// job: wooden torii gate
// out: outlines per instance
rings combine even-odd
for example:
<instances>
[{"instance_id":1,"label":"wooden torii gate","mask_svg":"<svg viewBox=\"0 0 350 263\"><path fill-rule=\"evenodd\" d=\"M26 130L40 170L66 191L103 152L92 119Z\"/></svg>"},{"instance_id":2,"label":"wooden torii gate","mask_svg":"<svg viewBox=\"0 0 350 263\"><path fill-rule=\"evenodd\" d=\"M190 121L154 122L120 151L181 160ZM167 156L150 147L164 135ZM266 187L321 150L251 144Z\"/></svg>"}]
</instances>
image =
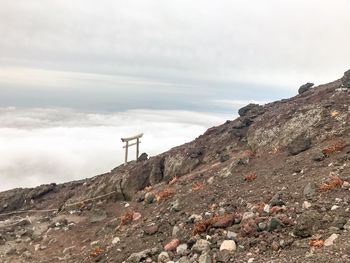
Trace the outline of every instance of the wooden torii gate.
<instances>
[{"instance_id":1,"label":"wooden torii gate","mask_svg":"<svg viewBox=\"0 0 350 263\"><path fill-rule=\"evenodd\" d=\"M136 160L138 159L139 155L139 144L141 143L140 139L143 135L143 133L136 135L132 137L125 138L121 138L122 142L125 142L125 145L122 147L125 148L125 161L124 166L127 162L128 158L128 148L131 146L136 145ZM128 142L135 140L136 140L136 142L130 143Z\"/></svg>"}]
</instances>

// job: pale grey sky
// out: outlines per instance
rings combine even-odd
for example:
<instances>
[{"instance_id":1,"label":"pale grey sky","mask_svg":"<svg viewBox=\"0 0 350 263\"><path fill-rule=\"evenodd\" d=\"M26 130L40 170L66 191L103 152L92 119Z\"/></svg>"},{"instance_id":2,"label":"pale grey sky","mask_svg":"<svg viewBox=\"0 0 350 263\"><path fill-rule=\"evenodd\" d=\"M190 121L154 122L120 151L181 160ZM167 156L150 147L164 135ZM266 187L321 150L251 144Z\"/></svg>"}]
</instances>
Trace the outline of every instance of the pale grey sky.
<instances>
[{"instance_id":1,"label":"pale grey sky","mask_svg":"<svg viewBox=\"0 0 350 263\"><path fill-rule=\"evenodd\" d=\"M124 110L138 108L182 109L214 111L217 104L211 102L221 100L270 100L290 96L296 93L298 86L309 80L318 84L339 78L345 70L349 68L350 52L348 46L347 35L350 24L350 2L346 0L288 0L284 1L276 0L213 1L207 0L155 0L149 1L123 0L52 0L48 1L34 0L0 0L0 106L48 107L53 106L101 110Z\"/></svg>"}]
</instances>

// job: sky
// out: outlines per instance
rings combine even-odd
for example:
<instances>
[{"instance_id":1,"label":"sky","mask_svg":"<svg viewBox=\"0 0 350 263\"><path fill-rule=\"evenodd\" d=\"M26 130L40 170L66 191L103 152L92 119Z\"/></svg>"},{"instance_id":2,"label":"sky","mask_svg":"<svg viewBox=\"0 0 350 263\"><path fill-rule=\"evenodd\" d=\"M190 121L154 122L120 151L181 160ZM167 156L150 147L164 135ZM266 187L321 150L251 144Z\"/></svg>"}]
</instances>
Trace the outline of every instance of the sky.
<instances>
[{"instance_id":1,"label":"sky","mask_svg":"<svg viewBox=\"0 0 350 263\"><path fill-rule=\"evenodd\" d=\"M0 177L6 180L5 188L81 178L111 169L121 161L119 136L132 135L136 130L147 131L145 139L145 151L156 154L175 146L193 139L212 125L217 125L236 116L238 108L250 102L264 103L296 95L299 86L307 82L313 82L317 85L338 79L349 68L350 51L348 47L347 34L350 24L350 2L346 0L292 0L281 1L277 0L214 1L204 0L155 0L149 1L123 0L53 0L49 1L33 0L0 1L0 120L0 135L1 151L10 153L0 163ZM153 147L156 137L162 138L161 146ZM160 134L159 127L163 127L169 135ZM132 115L137 126L129 121ZM87 153L87 148L97 155ZM64 162L66 169L60 170Z\"/></svg>"}]
</instances>

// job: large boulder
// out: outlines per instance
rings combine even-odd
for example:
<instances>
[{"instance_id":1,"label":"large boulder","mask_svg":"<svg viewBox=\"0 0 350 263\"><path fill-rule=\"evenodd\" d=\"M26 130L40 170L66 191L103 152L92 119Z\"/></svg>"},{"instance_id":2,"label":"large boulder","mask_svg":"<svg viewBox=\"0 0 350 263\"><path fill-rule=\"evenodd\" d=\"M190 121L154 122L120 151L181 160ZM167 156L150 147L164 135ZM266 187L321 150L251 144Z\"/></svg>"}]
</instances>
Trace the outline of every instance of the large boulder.
<instances>
[{"instance_id":1,"label":"large boulder","mask_svg":"<svg viewBox=\"0 0 350 263\"><path fill-rule=\"evenodd\" d=\"M342 80L342 84L343 88L345 88L350 89L350 70L349 70L345 72L344 75L341 80Z\"/></svg>"},{"instance_id":2,"label":"large boulder","mask_svg":"<svg viewBox=\"0 0 350 263\"><path fill-rule=\"evenodd\" d=\"M311 83L309 82L301 86L300 87L298 91L299 94L301 94L307 91L312 87L314 86L314 83Z\"/></svg>"},{"instance_id":3,"label":"large boulder","mask_svg":"<svg viewBox=\"0 0 350 263\"><path fill-rule=\"evenodd\" d=\"M238 114L242 117L248 116L252 118L254 118L259 115L261 115L264 111L262 106L258 104L251 103L247 105L238 110Z\"/></svg>"},{"instance_id":4,"label":"large boulder","mask_svg":"<svg viewBox=\"0 0 350 263\"><path fill-rule=\"evenodd\" d=\"M306 136L305 134L301 134L292 141L288 146L288 150L290 155L296 155L304 151L308 150L311 146L311 139L307 137Z\"/></svg>"}]
</instances>

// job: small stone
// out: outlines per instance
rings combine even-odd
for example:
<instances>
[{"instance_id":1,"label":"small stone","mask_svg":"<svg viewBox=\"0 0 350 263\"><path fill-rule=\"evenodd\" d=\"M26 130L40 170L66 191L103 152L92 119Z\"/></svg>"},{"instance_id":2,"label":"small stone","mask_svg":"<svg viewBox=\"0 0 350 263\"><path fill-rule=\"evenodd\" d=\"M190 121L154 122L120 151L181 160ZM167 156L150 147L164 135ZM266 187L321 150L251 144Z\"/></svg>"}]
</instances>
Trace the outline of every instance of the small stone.
<instances>
[{"instance_id":1,"label":"small stone","mask_svg":"<svg viewBox=\"0 0 350 263\"><path fill-rule=\"evenodd\" d=\"M262 231L266 230L267 226L268 225L264 222L260 222L258 225L259 230Z\"/></svg>"},{"instance_id":2,"label":"small stone","mask_svg":"<svg viewBox=\"0 0 350 263\"><path fill-rule=\"evenodd\" d=\"M199 263L212 263L212 261L210 255L208 253L204 253L199 257L198 262Z\"/></svg>"},{"instance_id":3,"label":"small stone","mask_svg":"<svg viewBox=\"0 0 350 263\"><path fill-rule=\"evenodd\" d=\"M154 226L149 226L144 229L145 234L149 235L153 235L158 232L158 228L159 229L157 225L152 225Z\"/></svg>"},{"instance_id":4,"label":"small stone","mask_svg":"<svg viewBox=\"0 0 350 263\"><path fill-rule=\"evenodd\" d=\"M315 195L316 193L316 188L317 188L315 183L309 182L309 184L308 182L304 188L303 192L304 196L309 197L311 197Z\"/></svg>"},{"instance_id":5,"label":"small stone","mask_svg":"<svg viewBox=\"0 0 350 263\"><path fill-rule=\"evenodd\" d=\"M346 230L350 230L350 221L349 221L342 227Z\"/></svg>"},{"instance_id":6,"label":"small stone","mask_svg":"<svg viewBox=\"0 0 350 263\"><path fill-rule=\"evenodd\" d=\"M191 261L185 256L183 257L181 257L178 261L177 263L191 263Z\"/></svg>"},{"instance_id":7,"label":"small stone","mask_svg":"<svg viewBox=\"0 0 350 263\"><path fill-rule=\"evenodd\" d=\"M253 258L249 258L248 261L248 263L253 263L255 259Z\"/></svg>"},{"instance_id":8,"label":"small stone","mask_svg":"<svg viewBox=\"0 0 350 263\"><path fill-rule=\"evenodd\" d=\"M276 196L272 196L274 197L269 201L269 204L271 207L276 206L281 206L285 205L285 203L282 199L282 194L283 193L279 192L274 195Z\"/></svg>"},{"instance_id":9,"label":"small stone","mask_svg":"<svg viewBox=\"0 0 350 263\"><path fill-rule=\"evenodd\" d=\"M147 192L145 195L145 202L149 204L153 203L156 199L156 198L155 194L151 192Z\"/></svg>"},{"instance_id":10,"label":"small stone","mask_svg":"<svg viewBox=\"0 0 350 263\"><path fill-rule=\"evenodd\" d=\"M267 229L270 233L271 232L277 229L284 227L284 225L282 221L277 218L273 217L274 218L271 218L268 224Z\"/></svg>"},{"instance_id":11,"label":"small stone","mask_svg":"<svg viewBox=\"0 0 350 263\"><path fill-rule=\"evenodd\" d=\"M230 227L234 222L235 218L233 214L229 215L227 215L220 219L215 222L212 226L212 227L219 228L223 228Z\"/></svg>"},{"instance_id":12,"label":"small stone","mask_svg":"<svg viewBox=\"0 0 350 263\"><path fill-rule=\"evenodd\" d=\"M207 240L201 239L200 239L193 245L192 249L194 252L201 253L204 251L206 251L210 250L210 244Z\"/></svg>"},{"instance_id":13,"label":"small stone","mask_svg":"<svg viewBox=\"0 0 350 263\"><path fill-rule=\"evenodd\" d=\"M334 241L338 238L338 235L336 234L332 234L330 237L325 240L324 245L325 246L329 246L333 245Z\"/></svg>"},{"instance_id":14,"label":"small stone","mask_svg":"<svg viewBox=\"0 0 350 263\"><path fill-rule=\"evenodd\" d=\"M168 251L172 251L176 250L176 249L180 243L181 242L177 239L175 239L171 240L168 244L167 243L164 247L165 250Z\"/></svg>"},{"instance_id":15,"label":"small stone","mask_svg":"<svg viewBox=\"0 0 350 263\"><path fill-rule=\"evenodd\" d=\"M268 204L266 204L263 209L264 212L268 214L270 211L270 205Z\"/></svg>"},{"instance_id":16,"label":"small stone","mask_svg":"<svg viewBox=\"0 0 350 263\"><path fill-rule=\"evenodd\" d=\"M32 254L28 251L24 251L26 252L23 252L22 257L26 258L27 259L31 259L32 258Z\"/></svg>"},{"instance_id":17,"label":"small stone","mask_svg":"<svg viewBox=\"0 0 350 263\"><path fill-rule=\"evenodd\" d=\"M177 198L174 202L172 202L171 206L171 210L177 212L181 211L181 207L180 202Z\"/></svg>"},{"instance_id":18,"label":"small stone","mask_svg":"<svg viewBox=\"0 0 350 263\"><path fill-rule=\"evenodd\" d=\"M180 244L176 249L176 253L181 256L183 256L187 255L188 251L188 245L186 244Z\"/></svg>"},{"instance_id":19,"label":"small stone","mask_svg":"<svg viewBox=\"0 0 350 263\"><path fill-rule=\"evenodd\" d=\"M279 244L275 241L273 241L271 245L271 249L275 251L278 251L279 249Z\"/></svg>"},{"instance_id":20,"label":"small stone","mask_svg":"<svg viewBox=\"0 0 350 263\"><path fill-rule=\"evenodd\" d=\"M255 213L251 212L245 212L242 217L242 221L249 220L247 219L254 218L255 217Z\"/></svg>"},{"instance_id":21,"label":"small stone","mask_svg":"<svg viewBox=\"0 0 350 263\"><path fill-rule=\"evenodd\" d=\"M235 241L231 240L224 240L220 247L220 251L224 250L231 251L235 251L236 249L236 245Z\"/></svg>"},{"instance_id":22,"label":"small stone","mask_svg":"<svg viewBox=\"0 0 350 263\"><path fill-rule=\"evenodd\" d=\"M120 242L120 238L119 237L115 237L112 241L112 244L115 245Z\"/></svg>"},{"instance_id":23,"label":"small stone","mask_svg":"<svg viewBox=\"0 0 350 263\"><path fill-rule=\"evenodd\" d=\"M158 257L158 262L161 263L166 263L170 261L170 257L168 253L166 252L161 252Z\"/></svg>"},{"instance_id":24,"label":"small stone","mask_svg":"<svg viewBox=\"0 0 350 263\"><path fill-rule=\"evenodd\" d=\"M201 221L203 219L201 215L194 214L190 216L189 219L190 222L195 223Z\"/></svg>"},{"instance_id":25,"label":"small stone","mask_svg":"<svg viewBox=\"0 0 350 263\"><path fill-rule=\"evenodd\" d=\"M335 205L334 204L331 208L331 211L333 211L339 208L339 206Z\"/></svg>"},{"instance_id":26,"label":"small stone","mask_svg":"<svg viewBox=\"0 0 350 263\"><path fill-rule=\"evenodd\" d=\"M310 202L306 201L304 201L302 207L304 209L308 209L312 206Z\"/></svg>"},{"instance_id":27,"label":"small stone","mask_svg":"<svg viewBox=\"0 0 350 263\"><path fill-rule=\"evenodd\" d=\"M237 233L230 231L228 231L227 234L227 238L229 239L233 239L237 238Z\"/></svg>"},{"instance_id":28,"label":"small stone","mask_svg":"<svg viewBox=\"0 0 350 263\"><path fill-rule=\"evenodd\" d=\"M5 251L5 255L12 255L16 254L17 250L15 247L10 247Z\"/></svg>"},{"instance_id":29,"label":"small stone","mask_svg":"<svg viewBox=\"0 0 350 263\"><path fill-rule=\"evenodd\" d=\"M209 185L213 184L214 180L214 176L211 176L207 181L207 182Z\"/></svg>"}]
</instances>

